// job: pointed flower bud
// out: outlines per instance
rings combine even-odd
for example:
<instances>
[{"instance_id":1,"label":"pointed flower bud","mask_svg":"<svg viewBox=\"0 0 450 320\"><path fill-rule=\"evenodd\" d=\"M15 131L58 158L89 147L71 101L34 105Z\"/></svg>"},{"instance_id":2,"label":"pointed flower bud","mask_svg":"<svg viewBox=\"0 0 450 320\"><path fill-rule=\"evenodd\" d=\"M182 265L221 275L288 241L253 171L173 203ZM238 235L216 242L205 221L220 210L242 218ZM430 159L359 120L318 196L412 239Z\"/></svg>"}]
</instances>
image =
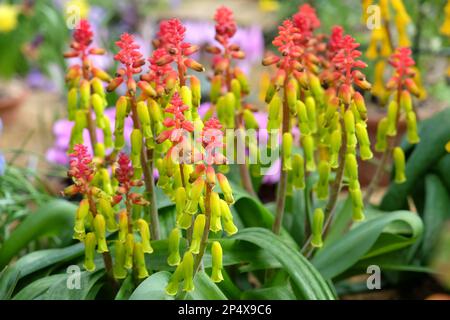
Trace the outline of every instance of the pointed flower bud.
<instances>
[{"instance_id":1,"label":"pointed flower bud","mask_svg":"<svg viewBox=\"0 0 450 320\"><path fill-rule=\"evenodd\" d=\"M285 87L286 92L287 102L289 110L292 115L296 115L297 109L296 111L297 91L298 87L297 82L295 79L291 78L288 82L286 89Z\"/></svg>"},{"instance_id":2,"label":"pointed flower bud","mask_svg":"<svg viewBox=\"0 0 450 320\"><path fill-rule=\"evenodd\" d=\"M124 267L127 269L131 269L133 266L133 259L134 243L134 238L133 234L129 233L126 238L125 245L125 260Z\"/></svg>"},{"instance_id":3,"label":"pointed flower bud","mask_svg":"<svg viewBox=\"0 0 450 320\"><path fill-rule=\"evenodd\" d=\"M184 255L182 265L184 277L184 282L183 291L187 291L188 292L194 290L194 284L193 280L194 274L194 261L192 253L188 250Z\"/></svg>"},{"instance_id":4,"label":"pointed flower bud","mask_svg":"<svg viewBox=\"0 0 450 320\"><path fill-rule=\"evenodd\" d=\"M94 219L93 225L97 241L97 251L101 253L109 251L106 242L106 224L105 219L102 214L97 214Z\"/></svg>"},{"instance_id":5,"label":"pointed flower bud","mask_svg":"<svg viewBox=\"0 0 450 320\"><path fill-rule=\"evenodd\" d=\"M142 245L142 249L144 253L152 253L153 249L150 242L151 237L148 223L143 219L138 219L136 223L141 237Z\"/></svg>"},{"instance_id":6,"label":"pointed flower bud","mask_svg":"<svg viewBox=\"0 0 450 320\"><path fill-rule=\"evenodd\" d=\"M322 200L327 198L328 196L328 184L330 172L330 166L328 162L324 160L323 160L319 163L318 167L319 179L317 183L317 197Z\"/></svg>"},{"instance_id":7,"label":"pointed flower bud","mask_svg":"<svg viewBox=\"0 0 450 320\"><path fill-rule=\"evenodd\" d=\"M368 160L372 158L373 156L372 152L370 148L370 142L366 127L362 124L357 122L356 127L356 133L360 146L360 155L362 160Z\"/></svg>"},{"instance_id":8,"label":"pointed flower bud","mask_svg":"<svg viewBox=\"0 0 450 320\"><path fill-rule=\"evenodd\" d=\"M342 133L340 127L339 128L333 131L330 137L330 164L331 168L337 168L339 165L338 161L339 151L341 147L342 143Z\"/></svg>"},{"instance_id":9,"label":"pointed flower bud","mask_svg":"<svg viewBox=\"0 0 450 320\"><path fill-rule=\"evenodd\" d=\"M218 180L220 187L224 196L225 201L229 204L233 204L234 202L234 198L233 196L231 187L226 176L221 173L217 173L216 176Z\"/></svg>"},{"instance_id":10,"label":"pointed flower bud","mask_svg":"<svg viewBox=\"0 0 450 320\"><path fill-rule=\"evenodd\" d=\"M291 133L286 131L283 135L282 140L282 144L281 148L282 152L282 164L283 162L282 170L284 171L288 171L292 170L292 151L293 137Z\"/></svg>"},{"instance_id":11,"label":"pointed flower bud","mask_svg":"<svg viewBox=\"0 0 450 320\"><path fill-rule=\"evenodd\" d=\"M306 161L306 169L309 173L316 170L316 166L314 156L314 140L312 136L310 135L304 135L301 140L304 152L304 154Z\"/></svg>"},{"instance_id":12,"label":"pointed flower bud","mask_svg":"<svg viewBox=\"0 0 450 320\"><path fill-rule=\"evenodd\" d=\"M345 166L347 175L350 181L357 181L358 179L358 167L356 158L354 154L352 153L347 153L345 159Z\"/></svg>"},{"instance_id":13,"label":"pointed flower bud","mask_svg":"<svg viewBox=\"0 0 450 320\"><path fill-rule=\"evenodd\" d=\"M134 260L134 264L136 268L137 272L137 279L141 279L145 278L149 276L149 274L147 270L146 265L143 246L141 243L137 242L134 245L133 255Z\"/></svg>"},{"instance_id":14,"label":"pointed flower bud","mask_svg":"<svg viewBox=\"0 0 450 320\"><path fill-rule=\"evenodd\" d=\"M211 85L210 98L212 103L216 103L221 93L222 83L222 79L220 75L217 75L213 77L211 81Z\"/></svg>"},{"instance_id":15,"label":"pointed flower bud","mask_svg":"<svg viewBox=\"0 0 450 320\"><path fill-rule=\"evenodd\" d=\"M383 152L386 150L387 146L387 139L388 121L389 123L388 118L385 117L380 120L378 124L377 131L377 139L375 147L375 150L379 152Z\"/></svg>"},{"instance_id":16,"label":"pointed flower bud","mask_svg":"<svg viewBox=\"0 0 450 320\"><path fill-rule=\"evenodd\" d=\"M119 238L118 236L119 241L124 243L126 240L126 239L128 232L128 216L126 210L124 210L120 212L119 217Z\"/></svg>"},{"instance_id":17,"label":"pointed flower bud","mask_svg":"<svg viewBox=\"0 0 450 320\"><path fill-rule=\"evenodd\" d=\"M87 271L92 272L96 269L96 267L94 261L95 254L96 238L94 232L90 232L86 234L85 243L85 255L84 266Z\"/></svg>"},{"instance_id":18,"label":"pointed flower bud","mask_svg":"<svg viewBox=\"0 0 450 320\"><path fill-rule=\"evenodd\" d=\"M195 76L191 76L190 82L192 94L192 103L193 107L198 108L200 104L201 100L201 84L200 80L196 77Z\"/></svg>"},{"instance_id":19,"label":"pointed flower bud","mask_svg":"<svg viewBox=\"0 0 450 320\"><path fill-rule=\"evenodd\" d=\"M220 282L223 280L222 271L221 271L223 267L222 264L222 254L223 256L222 248L219 242L215 240L212 244L211 250L212 260L212 267L211 280L214 282Z\"/></svg>"},{"instance_id":20,"label":"pointed flower bud","mask_svg":"<svg viewBox=\"0 0 450 320\"><path fill-rule=\"evenodd\" d=\"M313 133L317 132L317 128L316 109L316 103L313 97L310 96L305 99L305 103L308 117L308 125L312 133Z\"/></svg>"},{"instance_id":21,"label":"pointed flower bud","mask_svg":"<svg viewBox=\"0 0 450 320\"><path fill-rule=\"evenodd\" d=\"M357 187L350 189L350 193L352 202L352 213L353 211L352 217L353 221L362 221L365 219L364 212L364 207L362 195L361 190L358 182Z\"/></svg>"},{"instance_id":22,"label":"pointed flower bud","mask_svg":"<svg viewBox=\"0 0 450 320\"><path fill-rule=\"evenodd\" d=\"M102 198L100 199L99 200L99 208L103 216L105 217L106 221L106 228L109 232L113 232L118 230L118 225L115 219L114 212L109 201L103 198Z\"/></svg>"},{"instance_id":23,"label":"pointed flower bud","mask_svg":"<svg viewBox=\"0 0 450 320\"><path fill-rule=\"evenodd\" d=\"M167 263L171 266L175 266L179 264L180 262L180 256L179 249L181 234L180 230L178 228L174 228L171 232L169 236L168 245L169 255L167 259Z\"/></svg>"},{"instance_id":24,"label":"pointed flower bud","mask_svg":"<svg viewBox=\"0 0 450 320\"><path fill-rule=\"evenodd\" d=\"M222 230L221 219L221 210L220 199L219 195L215 192L211 192L210 199L210 208L211 212L210 225L210 230L213 232L217 232L221 230Z\"/></svg>"},{"instance_id":25,"label":"pointed flower bud","mask_svg":"<svg viewBox=\"0 0 450 320\"><path fill-rule=\"evenodd\" d=\"M397 132L397 125L398 109L398 105L396 101L392 100L389 105L388 107L388 111L387 115L388 123L387 130L386 134L389 136L396 136Z\"/></svg>"},{"instance_id":26,"label":"pointed flower bud","mask_svg":"<svg viewBox=\"0 0 450 320\"><path fill-rule=\"evenodd\" d=\"M393 155L395 170L395 183L400 184L405 182L406 181L405 168L405 156L403 150L399 147L395 147L393 151Z\"/></svg>"},{"instance_id":27,"label":"pointed flower bud","mask_svg":"<svg viewBox=\"0 0 450 320\"><path fill-rule=\"evenodd\" d=\"M230 236L236 233L238 230L233 221L233 216L232 214L229 206L224 200L220 199L220 205L221 215L224 231Z\"/></svg>"},{"instance_id":28,"label":"pointed flower bud","mask_svg":"<svg viewBox=\"0 0 450 320\"><path fill-rule=\"evenodd\" d=\"M322 209L321 208L317 208L314 212L312 224L312 236L311 245L319 248L323 246L322 235L324 220L324 213Z\"/></svg>"},{"instance_id":29,"label":"pointed flower bud","mask_svg":"<svg viewBox=\"0 0 450 320\"><path fill-rule=\"evenodd\" d=\"M72 121L75 120L75 114L77 109L78 101L78 92L76 88L71 88L68 92L67 101L68 115L68 119Z\"/></svg>"},{"instance_id":30,"label":"pointed flower bud","mask_svg":"<svg viewBox=\"0 0 450 320\"><path fill-rule=\"evenodd\" d=\"M75 216L74 235L73 237L76 239L83 240L85 236L85 225L84 223L85 219L89 213L89 203L88 199L85 199L81 200Z\"/></svg>"},{"instance_id":31,"label":"pointed flower bud","mask_svg":"<svg viewBox=\"0 0 450 320\"><path fill-rule=\"evenodd\" d=\"M189 250L194 254L198 254L200 250L200 246L204 231L206 221L205 219L205 215L203 214L199 214L196 218L194 224L192 236L192 239Z\"/></svg>"},{"instance_id":32,"label":"pointed flower bud","mask_svg":"<svg viewBox=\"0 0 450 320\"><path fill-rule=\"evenodd\" d=\"M126 269L124 268L125 258L125 246L122 242L118 241L115 244L115 258L113 270L114 278L118 279L122 279L126 278L127 274L128 274Z\"/></svg>"},{"instance_id":33,"label":"pointed flower bud","mask_svg":"<svg viewBox=\"0 0 450 320\"><path fill-rule=\"evenodd\" d=\"M412 144L416 144L420 142L420 138L417 131L417 124L416 115L415 113L411 111L412 112L407 112L406 116L407 128L407 138L409 143Z\"/></svg>"},{"instance_id":34,"label":"pointed flower bud","mask_svg":"<svg viewBox=\"0 0 450 320\"><path fill-rule=\"evenodd\" d=\"M183 279L184 275L184 271L183 268L182 263L177 266L177 267L175 271L172 275L166 287L166 293L169 295L174 296L177 294L179 286L179 282Z\"/></svg>"},{"instance_id":35,"label":"pointed flower bud","mask_svg":"<svg viewBox=\"0 0 450 320\"><path fill-rule=\"evenodd\" d=\"M303 157L299 154L294 154L293 156L292 165L293 169L292 171L293 179L292 177L294 187L298 189L304 189L305 187L304 166L304 161Z\"/></svg>"}]
</instances>

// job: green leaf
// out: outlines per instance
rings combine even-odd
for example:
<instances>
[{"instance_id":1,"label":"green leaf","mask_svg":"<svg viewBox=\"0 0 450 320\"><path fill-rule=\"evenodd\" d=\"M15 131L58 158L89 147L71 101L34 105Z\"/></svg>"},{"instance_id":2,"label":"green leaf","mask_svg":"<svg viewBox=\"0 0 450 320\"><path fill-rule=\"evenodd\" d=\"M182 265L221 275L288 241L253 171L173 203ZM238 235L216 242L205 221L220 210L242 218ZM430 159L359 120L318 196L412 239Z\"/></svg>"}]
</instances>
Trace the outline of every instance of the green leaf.
<instances>
[{"instance_id":1,"label":"green leaf","mask_svg":"<svg viewBox=\"0 0 450 320\"><path fill-rule=\"evenodd\" d=\"M304 257L296 250L290 247L282 240L277 236L268 230L260 228L249 228L239 231L233 238L250 242L268 252L278 260L289 275L292 281L292 284L296 286L298 291L301 295L301 298L314 300L319 299L335 299L328 285L316 269L310 264L308 260Z\"/></svg>"},{"instance_id":2,"label":"green leaf","mask_svg":"<svg viewBox=\"0 0 450 320\"><path fill-rule=\"evenodd\" d=\"M426 195L425 206L423 215L424 231L422 239L422 243L420 251L422 256L426 258L429 257L437 242L441 230L444 224L445 220L450 218L450 198L447 190L437 175L428 175L425 180L426 190Z\"/></svg>"},{"instance_id":3,"label":"green leaf","mask_svg":"<svg viewBox=\"0 0 450 320\"><path fill-rule=\"evenodd\" d=\"M67 275L63 274L57 274L41 278L31 283L17 293L13 298L13 300L32 300L45 293L54 283L67 278Z\"/></svg>"},{"instance_id":4,"label":"green leaf","mask_svg":"<svg viewBox=\"0 0 450 320\"><path fill-rule=\"evenodd\" d=\"M115 300L128 300L133 292L133 291L135 288L134 284L133 283L133 277L130 275L128 275L123 282L117 294L116 295Z\"/></svg>"},{"instance_id":5,"label":"green leaf","mask_svg":"<svg viewBox=\"0 0 450 320\"><path fill-rule=\"evenodd\" d=\"M105 276L105 269L100 269L100 270L93 272L84 271L79 274L80 278L80 288L68 288L68 278L72 274L67 274L62 278L58 281L52 284L46 292L38 298L45 300L84 300L89 295L90 291L94 288L96 284L101 278Z\"/></svg>"},{"instance_id":6,"label":"green leaf","mask_svg":"<svg viewBox=\"0 0 450 320\"><path fill-rule=\"evenodd\" d=\"M186 295L186 299L191 300L227 300L226 296L223 293L219 288L210 278L204 271L200 271L195 274L194 283L195 289Z\"/></svg>"},{"instance_id":7,"label":"green leaf","mask_svg":"<svg viewBox=\"0 0 450 320\"><path fill-rule=\"evenodd\" d=\"M383 213L358 224L342 237L330 243L325 244L323 248L318 251L311 261L314 265L326 279L330 279L340 274L349 268L361 259L375 256L407 246L415 242L422 233L423 225L421 219L414 213L407 211L395 211L397 212ZM404 224L408 227L409 237L401 236L395 233L404 232ZM390 227L393 234L382 234Z\"/></svg>"},{"instance_id":8,"label":"green leaf","mask_svg":"<svg viewBox=\"0 0 450 320\"><path fill-rule=\"evenodd\" d=\"M170 272L164 271L160 271L152 275L143 281L134 291L130 296L130 300L174 300L174 297L166 294L165 289L171 276Z\"/></svg>"},{"instance_id":9,"label":"green leaf","mask_svg":"<svg viewBox=\"0 0 450 320\"><path fill-rule=\"evenodd\" d=\"M296 298L292 290L289 286L275 286L275 287L255 289L246 291L242 293L241 299L246 300L295 300Z\"/></svg>"},{"instance_id":10,"label":"green leaf","mask_svg":"<svg viewBox=\"0 0 450 320\"><path fill-rule=\"evenodd\" d=\"M26 276L34 272L55 264L61 262L68 261L82 255L84 251L84 243L79 243L63 249L52 249L36 251L26 255L21 258L12 266L8 266L1 276L0 281L0 299L8 299L8 292L12 292L17 281Z\"/></svg>"},{"instance_id":11,"label":"green leaf","mask_svg":"<svg viewBox=\"0 0 450 320\"><path fill-rule=\"evenodd\" d=\"M406 183L398 184L391 184L382 201L380 208L385 211L392 211L404 208L408 196L421 178L423 178L429 170L435 166L442 157L446 154L445 145L448 141L450 137L450 109L446 109L421 123L419 134L421 138L421 142L415 147L408 159L406 165L405 172L407 179Z\"/></svg>"},{"instance_id":12,"label":"green leaf","mask_svg":"<svg viewBox=\"0 0 450 320\"><path fill-rule=\"evenodd\" d=\"M76 206L67 201L61 200L54 200L42 206L34 213L27 216L14 231L0 249L0 269L4 267L10 260L32 241L44 235L57 235L72 232L74 217Z\"/></svg>"}]
</instances>

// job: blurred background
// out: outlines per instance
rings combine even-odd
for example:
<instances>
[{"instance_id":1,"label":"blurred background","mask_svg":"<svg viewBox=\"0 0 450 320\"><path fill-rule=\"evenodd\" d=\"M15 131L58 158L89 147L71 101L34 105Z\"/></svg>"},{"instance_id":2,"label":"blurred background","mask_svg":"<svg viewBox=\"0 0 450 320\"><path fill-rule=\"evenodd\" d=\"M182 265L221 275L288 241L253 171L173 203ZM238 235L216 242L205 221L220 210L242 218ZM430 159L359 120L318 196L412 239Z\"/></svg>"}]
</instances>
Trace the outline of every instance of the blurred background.
<instances>
[{"instance_id":1,"label":"blurred background","mask_svg":"<svg viewBox=\"0 0 450 320\"><path fill-rule=\"evenodd\" d=\"M58 193L66 170L67 158L66 154L71 126L67 118L64 76L68 61L61 54L67 50L71 33L70 26L75 24L74 12L82 18L87 18L93 26L96 44L108 50L108 54L98 58L96 64L113 74L116 66L113 56L117 51L114 43L121 33L128 32L135 35L145 57L149 56L152 49L151 43L161 20L174 17L180 18L187 28L187 42L203 46L214 41L214 28L213 15L218 6L225 5L233 9L240 28L234 39L246 53L246 59L241 62L241 68L250 75L252 92L249 101L261 110L265 110L264 93L269 81L268 69L261 66L261 60L267 51L272 49L271 42L281 21L296 12L299 4L308 3L314 6L322 22L321 30L328 34L333 26L339 24L361 44L364 60L370 65L365 74L373 86L372 92L366 96L370 111L368 127L373 139L379 119L385 114L386 95L385 84L390 73L386 60L397 46L410 46L413 50L418 69L416 81L420 84L421 96L416 106L419 118L423 120L448 107L450 96L449 78L450 36L450 6L447 0L404 0L404 7L397 1L389 1L329 0L226 0L137 0L119 1L97 0L38 0L10 1L0 0L0 212L0 237L7 237L6 220L19 218L27 213L28 206L45 202L47 197ZM379 4L381 28L372 29L366 7L371 4ZM363 185L370 181L374 166L370 164L361 167ZM210 61L206 54L200 53L197 58L208 68ZM206 100L209 90L205 74L201 82ZM450 263L448 258L441 263Z\"/></svg>"}]
</instances>

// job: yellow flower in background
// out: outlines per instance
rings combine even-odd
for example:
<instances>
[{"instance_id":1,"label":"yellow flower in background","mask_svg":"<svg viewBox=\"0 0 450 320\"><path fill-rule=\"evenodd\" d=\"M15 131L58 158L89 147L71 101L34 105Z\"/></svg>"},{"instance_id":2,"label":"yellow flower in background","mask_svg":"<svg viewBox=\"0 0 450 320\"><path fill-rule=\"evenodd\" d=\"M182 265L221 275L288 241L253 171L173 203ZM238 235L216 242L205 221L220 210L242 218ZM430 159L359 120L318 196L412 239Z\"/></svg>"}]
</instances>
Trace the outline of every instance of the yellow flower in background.
<instances>
[{"instance_id":1,"label":"yellow flower in background","mask_svg":"<svg viewBox=\"0 0 450 320\"><path fill-rule=\"evenodd\" d=\"M379 3L381 14L382 19L386 21L389 21L391 18L389 7L389 0L380 0Z\"/></svg>"},{"instance_id":2,"label":"yellow flower in background","mask_svg":"<svg viewBox=\"0 0 450 320\"><path fill-rule=\"evenodd\" d=\"M395 11L396 11L395 22L397 28L399 40L399 46L402 47L407 47L411 46L407 31L407 26L411 21L411 19L404 6L402 0L391 0L392 5Z\"/></svg>"},{"instance_id":3,"label":"yellow flower in background","mask_svg":"<svg viewBox=\"0 0 450 320\"><path fill-rule=\"evenodd\" d=\"M87 18L89 14L90 8L89 4L87 0L70 0L65 3L65 14L68 15L73 15L73 8L77 8L77 10L80 16L79 18L83 19Z\"/></svg>"},{"instance_id":4,"label":"yellow flower in background","mask_svg":"<svg viewBox=\"0 0 450 320\"><path fill-rule=\"evenodd\" d=\"M449 140L445 146L446 151L449 153L450 153L450 142Z\"/></svg>"},{"instance_id":5,"label":"yellow flower in background","mask_svg":"<svg viewBox=\"0 0 450 320\"><path fill-rule=\"evenodd\" d=\"M384 74L386 65L386 61L385 60L381 60L376 63L374 73L374 78L372 90L372 94L377 97L380 101L380 103L384 105L389 95L385 87Z\"/></svg>"},{"instance_id":6,"label":"yellow flower in background","mask_svg":"<svg viewBox=\"0 0 450 320\"><path fill-rule=\"evenodd\" d=\"M279 8L279 2L276 0L259 0L259 6L261 11L266 12L270 12L277 11Z\"/></svg>"},{"instance_id":7,"label":"yellow flower in background","mask_svg":"<svg viewBox=\"0 0 450 320\"><path fill-rule=\"evenodd\" d=\"M0 32L9 32L15 29L18 23L18 17L19 11L17 7L17 6L5 4L0 4Z\"/></svg>"},{"instance_id":8,"label":"yellow flower in background","mask_svg":"<svg viewBox=\"0 0 450 320\"><path fill-rule=\"evenodd\" d=\"M366 54L366 55L368 59L373 60L377 58L379 56L378 51L378 44L382 42L383 40L383 35L384 33L383 28L376 28L372 31L371 38Z\"/></svg>"},{"instance_id":9,"label":"yellow flower in background","mask_svg":"<svg viewBox=\"0 0 450 320\"><path fill-rule=\"evenodd\" d=\"M444 22L441 27L440 30L441 33L447 36L450 36L450 0L449 0L446 5L444 10L445 14L445 18Z\"/></svg>"},{"instance_id":10,"label":"yellow flower in background","mask_svg":"<svg viewBox=\"0 0 450 320\"><path fill-rule=\"evenodd\" d=\"M265 96L270 84L270 76L268 72L264 72L261 74L260 81L260 86L259 84L260 89L259 94L259 98L261 101L265 101Z\"/></svg>"},{"instance_id":11,"label":"yellow flower in background","mask_svg":"<svg viewBox=\"0 0 450 320\"><path fill-rule=\"evenodd\" d=\"M413 79L419 90L420 94L418 98L421 100L422 100L426 99L427 95L427 92L423 85L420 71L417 67L413 67L413 69L415 73L414 79Z\"/></svg>"},{"instance_id":12,"label":"yellow flower in background","mask_svg":"<svg viewBox=\"0 0 450 320\"><path fill-rule=\"evenodd\" d=\"M367 11L368 7L373 4L373 0L362 0L362 22L365 24L369 17Z\"/></svg>"},{"instance_id":13,"label":"yellow flower in background","mask_svg":"<svg viewBox=\"0 0 450 320\"><path fill-rule=\"evenodd\" d=\"M381 29L383 34L382 38L380 55L383 57L389 57L392 53L393 48L392 47L390 38L389 33L386 27L384 27Z\"/></svg>"}]
</instances>

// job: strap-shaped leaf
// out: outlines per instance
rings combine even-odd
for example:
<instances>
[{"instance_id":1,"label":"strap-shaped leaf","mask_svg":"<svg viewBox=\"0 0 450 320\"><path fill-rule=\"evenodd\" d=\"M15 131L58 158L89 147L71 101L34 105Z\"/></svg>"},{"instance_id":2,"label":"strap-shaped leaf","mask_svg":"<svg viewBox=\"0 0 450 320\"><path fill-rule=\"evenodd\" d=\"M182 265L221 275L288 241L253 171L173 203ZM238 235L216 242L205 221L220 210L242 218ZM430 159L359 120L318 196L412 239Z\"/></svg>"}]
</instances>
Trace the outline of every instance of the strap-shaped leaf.
<instances>
[{"instance_id":1,"label":"strap-shaped leaf","mask_svg":"<svg viewBox=\"0 0 450 320\"><path fill-rule=\"evenodd\" d=\"M46 235L52 235L72 232L74 217L76 206L68 201L62 200L54 200L41 207L34 213L27 216L19 225L0 249L0 270L22 249L31 241L36 239L41 236Z\"/></svg>"},{"instance_id":2,"label":"strap-shaped leaf","mask_svg":"<svg viewBox=\"0 0 450 320\"><path fill-rule=\"evenodd\" d=\"M420 132L421 141L413 150L407 161L405 171L407 178L407 182L400 184L391 184L382 201L381 205L381 209L385 211L390 211L403 209L408 195L417 184L420 179L432 168L434 168L440 159L446 154L445 145L448 141L450 136L450 108L438 113L431 118L422 122L420 128Z\"/></svg>"},{"instance_id":3,"label":"strap-shaped leaf","mask_svg":"<svg viewBox=\"0 0 450 320\"><path fill-rule=\"evenodd\" d=\"M327 244L320 250L317 253L311 261L314 265L327 280L340 274L349 268L361 259L379 255L405 247L415 242L422 233L423 227L421 219L414 213L407 211L395 211L397 212L384 213L359 224L339 239ZM406 231L409 236L405 236Z\"/></svg>"},{"instance_id":4,"label":"strap-shaped leaf","mask_svg":"<svg viewBox=\"0 0 450 320\"><path fill-rule=\"evenodd\" d=\"M84 243L79 243L63 249L52 249L36 251L20 258L14 265L7 267L5 271L1 274L0 281L0 300L9 298L7 293L11 292L18 280L34 272L55 264L56 263L66 261L80 256L84 251Z\"/></svg>"},{"instance_id":5,"label":"strap-shaped leaf","mask_svg":"<svg viewBox=\"0 0 450 320\"><path fill-rule=\"evenodd\" d=\"M297 286L297 291L302 295L298 298L316 300L334 299L334 296L328 285L312 264L296 250L290 247L278 236L266 229L258 228L248 228L237 233L233 238L250 242L257 246L261 247L272 255L278 260L289 275L293 285Z\"/></svg>"}]
</instances>

